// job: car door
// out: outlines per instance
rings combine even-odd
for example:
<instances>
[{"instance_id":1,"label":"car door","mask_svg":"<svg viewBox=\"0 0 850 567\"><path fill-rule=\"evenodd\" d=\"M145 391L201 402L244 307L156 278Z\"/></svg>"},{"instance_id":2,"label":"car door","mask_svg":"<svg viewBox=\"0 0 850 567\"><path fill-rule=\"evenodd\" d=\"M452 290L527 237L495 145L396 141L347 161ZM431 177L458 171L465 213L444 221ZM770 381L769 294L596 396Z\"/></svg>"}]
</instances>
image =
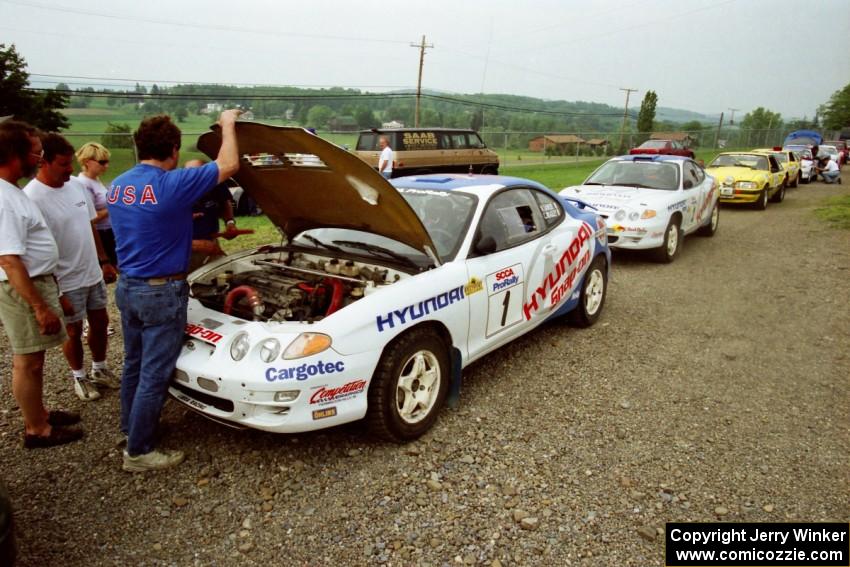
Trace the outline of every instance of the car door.
<instances>
[{"instance_id":1,"label":"car door","mask_svg":"<svg viewBox=\"0 0 850 567\"><path fill-rule=\"evenodd\" d=\"M559 229L565 214L561 205L550 196L531 188L515 187L496 192L487 204L480 219L472 249L467 259L470 293L467 292L471 316L468 342L470 357L474 359L522 334L540 322L540 317L531 317L526 308L536 288L557 262L569 243Z\"/></svg>"},{"instance_id":2,"label":"car door","mask_svg":"<svg viewBox=\"0 0 850 567\"><path fill-rule=\"evenodd\" d=\"M770 182L771 192L781 184L784 176L784 170L774 156L768 156L770 172Z\"/></svg>"},{"instance_id":3,"label":"car door","mask_svg":"<svg viewBox=\"0 0 850 567\"><path fill-rule=\"evenodd\" d=\"M691 181L692 185L684 190L687 195L689 200L694 199L696 204L691 224L686 232L694 230L705 223L706 216L711 214L712 207L714 203L715 197L713 193L713 179L706 175L704 171L699 165L691 161L684 163L685 175L685 179Z\"/></svg>"}]
</instances>

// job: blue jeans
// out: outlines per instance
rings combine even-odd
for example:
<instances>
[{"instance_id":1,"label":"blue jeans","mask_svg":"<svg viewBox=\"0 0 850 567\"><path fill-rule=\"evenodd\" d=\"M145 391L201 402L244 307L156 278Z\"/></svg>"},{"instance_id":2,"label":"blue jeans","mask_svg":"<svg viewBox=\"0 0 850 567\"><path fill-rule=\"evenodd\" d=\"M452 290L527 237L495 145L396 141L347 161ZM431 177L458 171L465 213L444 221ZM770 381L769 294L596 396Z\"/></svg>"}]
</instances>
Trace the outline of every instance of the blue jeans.
<instances>
[{"instance_id":1,"label":"blue jeans","mask_svg":"<svg viewBox=\"0 0 850 567\"><path fill-rule=\"evenodd\" d=\"M157 286L148 285L147 280L120 276L115 292L116 304L120 310L125 352L123 374L121 382L121 429L128 436L127 453L132 456L149 453L155 448L155 435L161 411L182 345L187 317L188 286L186 281L173 281Z\"/></svg>"},{"instance_id":2,"label":"blue jeans","mask_svg":"<svg viewBox=\"0 0 850 567\"><path fill-rule=\"evenodd\" d=\"M385 179L391 179L392 173L391 171L387 172L386 171L382 171L381 174Z\"/></svg>"},{"instance_id":3,"label":"blue jeans","mask_svg":"<svg viewBox=\"0 0 850 567\"><path fill-rule=\"evenodd\" d=\"M821 175L825 183L829 184L834 183L839 179L840 173L839 171L831 171L833 172L822 171Z\"/></svg>"}]
</instances>

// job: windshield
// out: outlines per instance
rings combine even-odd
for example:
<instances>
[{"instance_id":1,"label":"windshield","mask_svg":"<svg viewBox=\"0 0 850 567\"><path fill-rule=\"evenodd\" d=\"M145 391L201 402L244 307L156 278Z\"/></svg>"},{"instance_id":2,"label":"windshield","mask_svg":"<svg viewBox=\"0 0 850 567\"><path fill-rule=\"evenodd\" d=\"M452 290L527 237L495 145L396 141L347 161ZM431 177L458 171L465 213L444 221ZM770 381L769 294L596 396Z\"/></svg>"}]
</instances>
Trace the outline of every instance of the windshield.
<instances>
[{"instance_id":1,"label":"windshield","mask_svg":"<svg viewBox=\"0 0 850 567\"><path fill-rule=\"evenodd\" d=\"M804 146L790 145L783 149L795 151L798 155L799 154L801 158L806 159L812 159L812 151Z\"/></svg>"},{"instance_id":2,"label":"windshield","mask_svg":"<svg viewBox=\"0 0 850 567\"><path fill-rule=\"evenodd\" d=\"M659 140L650 140L641 144L638 148L645 149L661 149L666 147L668 143L667 141Z\"/></svg>"},{"instance_id":3,"label":"windshield","mask_svg":"<svg viewBox=\"0 0 850 567\"><path fill-rule=\"evenodd\" d=\"M598 169L586 180L584 184L616 185L663 190L677 190L679 186L679 168L676 163L668 162L642 161L637 160L633 161L610 161L604 164Z\"/></svg>"},{"instance_id":4,"label":"windshield","mask_svg":"<svg viewBox=\"0 0 850 567\"><path fill-rule=\"evenodd\" d=\"M718 156L710 163L708 167L745 167L750 169L763 170L769 170L768 161L768 157L751 154L723 154Z\"/></svg>"},{"instance_id":5,"label":"windshield","mask_svg":"<svg viewBox=\"0 0 850 567\"><path fill-rule=\"evenodd\" d=\"M467 233L478 199L472 195L464 193L426 189L404 188L399 187L398 191L413 209L422 222L432 239L437 249L438 254L443 261L452 261L456 255L464 237Z\"/></svg>"},{"instance_id":6,"label":"windshield","mask_svg":"<svg viewBox=\"0 0 850 567\"><path fill-rule=\"evenodd\" d=\"M454 192L398 188L400 193L419 217L437 248L436 253L443 262L453 261L467 232L477 201L473 195ZM388 261L419 268L426 268L434 263L424 253L397 241L372 233L348 229L330 228L306 230L293 238L293 243L299 246L328 250L341 253L372 257L377 261Z\"/></svg>"}]
</instances>

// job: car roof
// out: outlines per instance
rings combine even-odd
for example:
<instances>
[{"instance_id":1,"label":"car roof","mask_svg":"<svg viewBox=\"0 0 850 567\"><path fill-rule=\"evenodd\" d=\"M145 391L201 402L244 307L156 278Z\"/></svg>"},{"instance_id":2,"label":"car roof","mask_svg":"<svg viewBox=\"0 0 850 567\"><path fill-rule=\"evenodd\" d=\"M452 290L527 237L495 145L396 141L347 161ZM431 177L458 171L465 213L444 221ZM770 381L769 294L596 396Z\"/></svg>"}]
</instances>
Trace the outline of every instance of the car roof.
<instances>
[{"instance_id":1,"label":"car roof","mask_svg":"<svg viewBox=\"0 0 850 567\"><path fill-rule=\"evenodd\" d=\"M363 130L359 131L360 134L375 133L411 132L430 132L465 133L477 132L475 130L468 128L454 128L436 127L432 128L428 127L413 128L407 127L401 128L387 128Z\"/></svg>"},{"instance_id":2,"label":"car roof","mask_svg":"<svg viewBox=\"0 0 850 567\"><path fill-rule=\"evenodd\" d=\"M478 187L530 187L539 189L549 192L548 188L541 184L532 180L516 177L497 175L441 174L430 174L426 175L401 177L389 180L396 188L413 188L450 191L455 190L473 190Z\"/></svg>"},{"instance_id":3,"label":"car roof","mask_svg":"<svg viewBox=\"0 0 850 567\"><path fill-rule=\"evenodd\" d=\"M690 158L683 156L654 154L635 154L631 155L625 155L612 158L612 160L642 162L679 162L690 161Z\"/></svg>"}]
</instances>

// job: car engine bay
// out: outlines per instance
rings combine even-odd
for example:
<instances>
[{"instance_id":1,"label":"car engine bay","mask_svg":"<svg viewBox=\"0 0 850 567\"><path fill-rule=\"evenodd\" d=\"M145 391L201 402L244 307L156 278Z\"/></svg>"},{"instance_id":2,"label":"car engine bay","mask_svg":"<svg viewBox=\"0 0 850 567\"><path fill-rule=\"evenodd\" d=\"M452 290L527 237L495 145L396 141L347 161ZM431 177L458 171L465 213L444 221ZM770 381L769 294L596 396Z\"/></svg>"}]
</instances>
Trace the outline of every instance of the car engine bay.
<instances>
[{"instance_id":1,"label":"car engine bay","mask_svg":"<svg viewBox=\"0 0 850 567\"><path fill-rule=\"evenodd\" d=\"M241 319L259 321L290 321L310 323L320 320L384 286L400 280L405 275L392 269L356 261L322 257L300 253L288 253L270 254L261 252L233 260L190 279L190 295L199 301L206 307Z\"/></svg>"}]
</instances>

